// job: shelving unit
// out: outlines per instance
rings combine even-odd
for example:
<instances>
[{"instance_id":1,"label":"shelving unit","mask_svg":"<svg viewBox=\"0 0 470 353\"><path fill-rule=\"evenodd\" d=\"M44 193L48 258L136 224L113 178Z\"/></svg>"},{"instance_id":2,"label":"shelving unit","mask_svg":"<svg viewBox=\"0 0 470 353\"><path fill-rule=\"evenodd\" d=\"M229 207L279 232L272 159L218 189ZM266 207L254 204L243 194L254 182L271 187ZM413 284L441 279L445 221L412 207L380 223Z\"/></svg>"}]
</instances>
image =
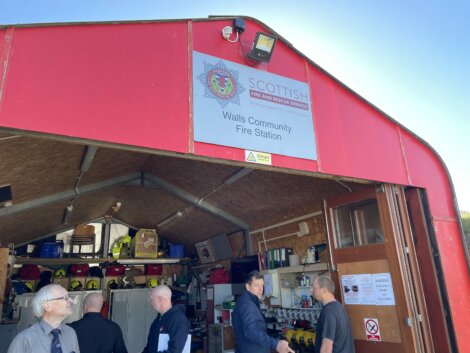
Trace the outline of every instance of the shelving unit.
<instances>
[{"instance_id":1,"label":"shelving unit","mask_svg":"<svg viewBox=\"0 0 470 353\"><path fill-rule=\"evenodd\" d=\"M296 304L296 297L310 297L311 293L312 285L304 286L298 286L298 277L303 274L308 277L310 283L312 283L315 275L328 271L328 263L314 263L316 264L311 264L300 266L281 268L278 269L279 277L279 283L281 304L282 308L311 310L311 308L304 308Z\"/></svg>"},{"instance_id":2,"label":"shelving unit","mask_svg":"<svg viewBox=\"0 0 470 353\"><path fill-rule=\"evenodd\" d=\"M171 258L143 259L132 258L132 259L97 258L37 258L17 257L15 260L15 265L33 264L41 266L56 266L87 263L90 264L102 264L119 263L125 265L159 264L180 264L186 263L190 260L186 258L179 258L175 259Z\"/></svg>"}]
</instances>

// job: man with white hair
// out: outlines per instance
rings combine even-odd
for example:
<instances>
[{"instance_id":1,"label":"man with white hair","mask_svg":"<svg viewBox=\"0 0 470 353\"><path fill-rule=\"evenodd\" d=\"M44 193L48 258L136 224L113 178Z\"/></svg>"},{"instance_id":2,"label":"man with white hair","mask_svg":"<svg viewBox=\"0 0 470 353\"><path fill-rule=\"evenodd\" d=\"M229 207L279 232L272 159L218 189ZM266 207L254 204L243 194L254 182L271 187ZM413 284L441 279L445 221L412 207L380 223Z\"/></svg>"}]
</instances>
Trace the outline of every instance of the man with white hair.
<instances>
[{"instance_id":1,"label":"man with white hair","mask_svg":"<svg viewBox=\"0 0 470 353\"><path fill-rule=\"evenodd\" d=\"M171 299L172 293L169 287L164 285L160 285L152 289L150 296L152 306L159 314L152 324L150 328L146 347L144 348L143 353L157 353L160 336L160 334L169 334L168 350L162 352L171 353L181 353L185 345L190 328L190 324L185 314L185 305L180 305L172 306Z\"/></svg>"},{"instance_id":2,"label":"man with white hair","mask_svg":"<svg viewBox=\"0 0 470 353\"><path fill-rule=\"evenodd\" d=\"M75 330L78 337L79 345L82 352L91 353L127 353L123 337L122 331L118 324L110 320L103 318L100 313L103 305L103 297L101 293L95 292L89 294L84 298L83 307L83 318L70 324L71 327Z\"/></svg>"},{"instance_id":3,"label":"man with white hair","mask_svg":"<svg viewBox=\"0 0 470 353\"><path fill-rule=\"evenodd\" d=\"M41 320L21 332L16 336L10 345L7 353L80 353L79 346L75 331L70 327L61 322L72 313L72 308L73 300L69 297L66 289L57 284L50 284L40 289L32 301L33 313Z\"/></svg>"}]
</instances>

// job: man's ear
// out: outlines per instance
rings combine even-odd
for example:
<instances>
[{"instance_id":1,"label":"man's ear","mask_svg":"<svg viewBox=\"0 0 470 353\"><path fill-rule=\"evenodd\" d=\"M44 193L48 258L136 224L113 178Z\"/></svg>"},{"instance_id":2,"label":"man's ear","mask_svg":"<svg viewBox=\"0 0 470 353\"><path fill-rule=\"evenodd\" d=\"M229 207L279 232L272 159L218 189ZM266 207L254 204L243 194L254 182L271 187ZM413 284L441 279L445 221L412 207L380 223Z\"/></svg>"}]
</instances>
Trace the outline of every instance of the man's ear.
<instances>
[{"instance_id":1,"label":"man's ear","mask_svg":"<svg viewBox=\"0 0 470 353\"><path fill-rule=\"evenodd\" d=\"M246 290L249 290L249 284L247 283L245 283L245 286Z\"/></svg>"},{"instance_id":2,"label":"man's ear","mask_svg":"<svg viewBox=\"0 0 470 353\"><path fill-rule=\"evenodd\" d=\"M42 306L45 312L49 312L53 309L52 308L49 302L46 302L42 304Z\"/></svg>"}]
</instances>

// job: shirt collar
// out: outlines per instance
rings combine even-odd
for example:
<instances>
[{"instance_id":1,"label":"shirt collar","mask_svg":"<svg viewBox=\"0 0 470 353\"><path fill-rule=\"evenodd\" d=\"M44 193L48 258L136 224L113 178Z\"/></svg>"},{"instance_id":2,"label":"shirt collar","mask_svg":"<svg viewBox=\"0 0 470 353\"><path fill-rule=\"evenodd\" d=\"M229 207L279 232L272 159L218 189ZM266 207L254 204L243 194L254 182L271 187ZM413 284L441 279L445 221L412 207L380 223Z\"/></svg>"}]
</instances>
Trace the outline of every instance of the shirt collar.
<instances>
[{"instance_id":1,"label":"shirt collar","mask_svg":"<svg viewBox=\"0 0 470 353\"><path fill-rule=\"evenodd\" d=\"M45 321L44 320L40 320L39 324L41 328L44 332L45 334L49 334L55 328L53 327ZM59 328L60 330L60 325Z\"/></svg>"}]
</instances>

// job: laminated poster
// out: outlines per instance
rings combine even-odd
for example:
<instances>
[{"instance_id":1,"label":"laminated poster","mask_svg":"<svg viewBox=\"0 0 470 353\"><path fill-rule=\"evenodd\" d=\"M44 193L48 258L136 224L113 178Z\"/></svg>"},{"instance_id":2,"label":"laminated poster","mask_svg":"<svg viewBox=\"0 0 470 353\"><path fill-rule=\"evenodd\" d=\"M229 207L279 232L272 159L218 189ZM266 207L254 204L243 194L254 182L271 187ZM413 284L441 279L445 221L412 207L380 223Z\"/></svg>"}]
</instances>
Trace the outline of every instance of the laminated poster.
<instances>
[{"instance_id":1,"label":"laminated poster","mask_svg":"<svg viewBox=\"0 0 470 353\"><path fill-rule=\"evenodd\" d=\"M395 301L390 273L380 273L378 274L363 274L345 275L341 276L342 287L343 291L344 303L350 305L373 305L384 306L395 305Z\"/></svg>"}]
</instances>

